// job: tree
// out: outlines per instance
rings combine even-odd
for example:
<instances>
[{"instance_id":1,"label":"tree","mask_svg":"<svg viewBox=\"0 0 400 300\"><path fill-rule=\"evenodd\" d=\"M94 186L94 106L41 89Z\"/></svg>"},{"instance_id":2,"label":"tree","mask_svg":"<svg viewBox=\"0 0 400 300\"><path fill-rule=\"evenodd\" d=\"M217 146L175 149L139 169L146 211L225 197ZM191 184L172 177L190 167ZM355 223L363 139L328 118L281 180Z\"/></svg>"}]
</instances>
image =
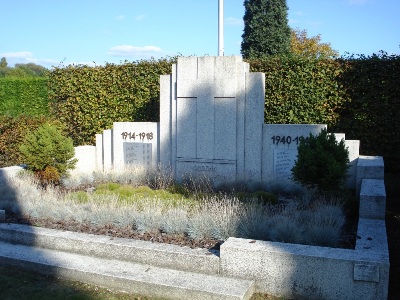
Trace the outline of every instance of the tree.
<instances>
[{"instance_id":1,"label":"tree","mask_svg":"<svg viewBox=\"0 0 400 300\"><path fill-rule=\"evenodd\" d=\"M2 57L0 60L0 78L5 77L6 77L7 74L9 69L8 66L8 65L7 61L5 57Z\"/></svg>"},{"instance_id":2,"label":"tree","mask_svg":"<svg viewBox=\"0 0 400 300\"><path fill-rule=\"evenodd\" d=\"M332 49L330 43L321 43L321 36L319 35L312 37L308 37L306 30L295 29L291 31L291 43L290 45L292 53L302 56L312 58L334 58L338 56L338 51Z\"/></svg>"},{"instance_id":3,"label":"tree","mask_svg":"<svg viewBox=\"0 0 400 300\"><path fill-rule=\"evenodd\" d=\"M286 54L290 52L290 47L291 31L288 22L288 16L287 12L288 8L285 0L245 0L244 3L245 8L244 21L245 26L243 36L242 34L241 52L244 58L247 59L261 58L266 56L282 54Z\"/></svg>"},{"instance_id":4,"label":"tree","mask_svg":"<svg viewBox=\"0 0 400 300\"><path fill-rule=\"evenodd\" d=\"M8 64L6 58L4 57L3 56L0 60L0 68L7 68Z\"/></svg>"},{"instance_id":5,"label":"tree","mask_svg":"<svg viewBox=\"0 0 400 300\"><path fill-rule=\"evenodd\" d=\"M47 71L48 70L44 67L33 63L23 64L15 64L15 67L8 67L8 63L5 57L0 58L0 77L14 77L18 78L31 77L44 77Z\"/></svg>"},{"instance_id":6,"label":"tree","mask_svg":"<svg viewBox=\"0 0 400 300\"><path fill-rule=\"evenodd\" d=\"M73 159L75 152L72 139L64 136L59 128L51 124L46 123L34 131L27 134L23 142L20 144L19 149L24 162L28 165L28 169L33 171L40 180L42 184L47 184L51 183L55 184L59 183L61 176L65 176L69 170L74 168L77 160Z\"/></svg>"},{"instance_id":7,"label":"tree","mask_svg":"<svg viewBox=\"0 0 400 300\"><path fill-rule=\"evenodd\" d=\"M43 66L32 63L27 63L29 64L15 64L15 68L20 68L24 70L27 74L31 74L32 76L36 76L41 77L45 76L47 69L44 67Z\"/></svg>"},{"instance_id":8,"label":"tree","mask_svg":"<svg viewBox=\"0 0 400 300\"><path fill-rule=\"evenodd\" d=\"M293 180L308 188L317 188L319 192L325 192L336 191L343 187L347 176L347 172L349 161L349 153L343 139L339 143L333 134L328 134L325 128L319 134L315 136L310 133L309 137L300 139L300 143L298 147L298 152L297 159L294 166L291 170L293 176Z\"/></svg>"}]
</instances>

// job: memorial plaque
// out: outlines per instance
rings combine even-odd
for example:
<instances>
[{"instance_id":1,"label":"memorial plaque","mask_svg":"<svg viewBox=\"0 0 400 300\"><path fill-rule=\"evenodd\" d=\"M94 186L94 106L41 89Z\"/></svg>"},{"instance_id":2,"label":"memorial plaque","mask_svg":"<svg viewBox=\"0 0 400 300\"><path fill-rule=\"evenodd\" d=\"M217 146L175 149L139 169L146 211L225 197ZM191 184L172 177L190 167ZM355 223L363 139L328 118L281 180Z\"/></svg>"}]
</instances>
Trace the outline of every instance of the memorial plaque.
<instances>
[{"instance_id":1,"label":"memorial plaque","mask_svg":"<svg viewBox=\"0 0 400 300\"><path fill-rule=\"evenodd\" d=\"M322 124L263 124L262 169L262 178L264 183L275 182L281 182L291 180L292 175L291 170L294 166L298 151L297 148L302 138L308 137L310 133L316 135L320 133L322 129L326 129L327 125Z\"/></svg>"},{"instance_id":2,"label":"memorial plaque","mask_svg":"<svg viewBox=\"0 0 400 300\"><path fill-rule=\"evenodd\" d=\"M178 159L176 163L176 169L178 181L179 180L202 178L207 178L213 186L219 187L226 184L232 184L236 182L236 161L224 160L202 160Z\"/></svg>"},{"instance_id":3,"label":"memorial plaque","mask_svg":"<svg viewBox=\"0 0 400 300\"><path fill-rule=\"evenodd\" d=\"M123 144L124 164L127 165L141 166L150 167L152 162L152 144L150 143L142 143L128 142L124 142Z\"/></svg>"},{"instance_id":4,"label":"memorial plaque","mask_svg":"<svg viewBox=\"0 0 400 300\"><path fill-rule=\"evenodd\" d=\"M149 122L113 122L112 139L112 163L114 170L122 170L128 165L135 165L140 164L140 165L153 168L157 166L158 160L158 150L159 146L158 141L158 124ZM152 145L148 146L143 146L146 151L150 148L150 163L148 163L148 155L143 156L140 144Z\"/></svg>"},{"instance_id":5,"label":"memorial plaque","mask_svg":"<svg viewBox=\"0 0 400 300\"><path fill-rule=\"evenodd\" d=\"M284 180L289 179L290 179L292 175L291 170L294 167L296 158L297 158L297 150L289 149L275 149L274 152L274 170L275 178L279 180L284 179Z\"/></svg>"}]
</instances>

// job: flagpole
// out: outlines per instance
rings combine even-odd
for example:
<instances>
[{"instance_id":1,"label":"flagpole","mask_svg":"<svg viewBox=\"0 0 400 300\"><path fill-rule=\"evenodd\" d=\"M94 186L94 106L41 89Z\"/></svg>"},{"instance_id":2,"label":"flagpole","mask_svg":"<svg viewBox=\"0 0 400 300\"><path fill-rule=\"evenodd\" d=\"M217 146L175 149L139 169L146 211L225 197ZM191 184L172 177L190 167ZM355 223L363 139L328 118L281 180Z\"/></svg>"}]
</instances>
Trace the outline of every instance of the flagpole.
<instances>
[{"instance_id":1,"label":"flagpole","mask_svg":"<svg viewBox=\"0 0 400 300\"><path fill-rule=\"evenodd\" d=\"M218 0L218 56L224 56L224 41L223 22L223 14L224 16L223 9L223 0Z\"/></svg>"}]
</instances>

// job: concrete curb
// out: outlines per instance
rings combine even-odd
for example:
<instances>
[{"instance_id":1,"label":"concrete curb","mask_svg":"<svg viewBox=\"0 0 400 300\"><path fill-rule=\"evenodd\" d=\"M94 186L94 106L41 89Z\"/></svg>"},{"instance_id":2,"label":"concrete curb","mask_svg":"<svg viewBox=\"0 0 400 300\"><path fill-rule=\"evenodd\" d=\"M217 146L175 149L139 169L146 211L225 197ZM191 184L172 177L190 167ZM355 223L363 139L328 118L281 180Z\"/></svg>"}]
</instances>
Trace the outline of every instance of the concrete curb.
<instances>
[{"instance_id":1,"label":"concrete curb","mask_svg":"<svg viewBox=\"0 0 400 300\"><path fill-rule=\"evenodd\" d=\"M17 245L0 241L0 264L11 265L48 275L52 275L66 279L94 284L105 287L148 296L162 297L169 299L223 299L230 300L249 299L254 291L254 281L222 277L218 275L211 275L154 267L149 265L111 259L102 258L41 248L35 246Z\"/></svg>"},{"instance_id":2,"label":"concrete curb","mask_svg":"<svg viewBox=\"0 0 400 300\"><path fill-rule=\"evenodd\" d=\"M212 252L205 249L194 249L168 244L155 243L139 240L119 238L89 234L56 230L45 228L33 227L25 225L0 223L0 239L7 242L68 252L105 258L142 263L165 268L172 268L176 270L182 270L207 274L219 274L219 251Z\"/></svg>"}]
</instances>

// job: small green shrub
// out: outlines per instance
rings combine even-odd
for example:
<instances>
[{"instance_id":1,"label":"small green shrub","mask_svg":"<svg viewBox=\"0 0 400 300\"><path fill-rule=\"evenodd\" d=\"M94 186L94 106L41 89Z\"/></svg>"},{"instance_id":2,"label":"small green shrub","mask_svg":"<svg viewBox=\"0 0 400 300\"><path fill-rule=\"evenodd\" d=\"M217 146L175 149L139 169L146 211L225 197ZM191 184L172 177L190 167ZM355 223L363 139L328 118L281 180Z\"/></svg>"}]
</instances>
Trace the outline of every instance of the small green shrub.
<instances>
[{"instance_id":1,"label":"small green shrub","mask_svg":"<svg viewBox=\"0 0 400 300\"><path fill-rule=\"evenodd\" d=\"M35 130L42 125L46 123L53 124L57 126L61 126L59 122L55 120L48 117L36 117L24 116L23 115L16 117L4 116L0 116L0 167L6 167L16 165L24 163L23 162L19 149L19 146L23 141L27 133L31 132Z\"/></svg>"},{"instance_id":2,"label":"small green shrub","mask_svg":"<svg viewBox=\"0 0 400 300\"><path fill-rule=\"evenodd\" d=\"M278 197L274 193L263 191L254 191L256 192L248 193L240 192L236 195L241 202L254 202L255 199L257 203L257 204L266 205L273 204L277 204L278 202Z\"/></svg>"},{"instance_id":3,"label":"small green shrub","mask_svg":"<svg viewBox=\"0 0 400 300\"><path fill-rule=\"evenodd\" d=\"M333 134L328 134L326 130L322 130L320 134L316 136L310 135L309 137L301 139L298 148L298 156L295 165L292 169L293 180L308 188L317 188L319 192L334 191L341 188L345 179L349 161L347 148L345 147L344 140L340 140L339 144Z\"/></svg>"},{"instance_id":4,"label":"small green shrub","mask_svg":"<svg viewBox=\"0 0 400 300\"><path fill-rule=\"evenodd\" d=\"M24 140L19 148L24 161L28 165L28 169L33 171L40 180L42 184L55 183L55 184L59 183L61 176L66 175L68 170L74 168L77 161L73 159L74 155L74 149L72 140L62 135L61 131L55 126L48 124L44 124L36 130L26 135Z\"/></svg>"}]
</instances>

